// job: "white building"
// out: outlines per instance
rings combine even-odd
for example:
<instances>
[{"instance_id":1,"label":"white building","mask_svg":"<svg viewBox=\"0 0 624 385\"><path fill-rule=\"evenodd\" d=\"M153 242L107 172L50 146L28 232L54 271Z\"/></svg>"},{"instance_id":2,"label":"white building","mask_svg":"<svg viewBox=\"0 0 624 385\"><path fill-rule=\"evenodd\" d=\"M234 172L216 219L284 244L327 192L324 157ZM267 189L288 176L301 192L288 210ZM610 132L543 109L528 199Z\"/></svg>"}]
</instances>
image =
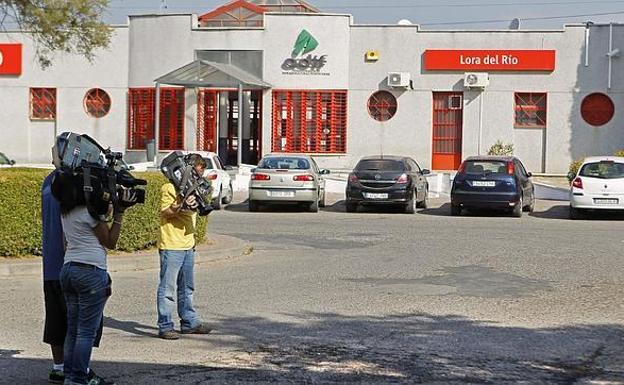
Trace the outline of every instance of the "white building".
<instances>
[{"instance_id":1,"label":"white building","mask_svg":"<svg viewBox=\"0 0 624 385\"><path fill-rule=\"evenodd\" d=\"M323 167L351 168L362 155L382 153L412 155L424 168L455 169L464 157L486 152L497 140L515 145L515 152L533 172L566 173L570 162L586 155L609 154L624 147L624 116L618 108L623 105L624 63L618 52L624 41L624 25L567 25L561 30L423 31L416 25L355 25L350 15L324 14L300 1L291 0L292 5L272 5L266 0L235 1L201 16L180 14L130 16L128 26L116 26L109 49L101 51L93 64L80 57L58 54L52 67L41 71L34 56L34 48L27 34L15 32L0 33L0 100L4 101L0 114L0 150L19 162L47 163L54 133L68 130L90 134L104 145L125 150L129 161L146 160L146 144L158 132L158 145L162 154L174 149L218 151L227 163L255 163L262 154L279 151L312 153ZM239 85L243 91L241 96L243 117L239 127Z\"/></svg>"}]
</instances>

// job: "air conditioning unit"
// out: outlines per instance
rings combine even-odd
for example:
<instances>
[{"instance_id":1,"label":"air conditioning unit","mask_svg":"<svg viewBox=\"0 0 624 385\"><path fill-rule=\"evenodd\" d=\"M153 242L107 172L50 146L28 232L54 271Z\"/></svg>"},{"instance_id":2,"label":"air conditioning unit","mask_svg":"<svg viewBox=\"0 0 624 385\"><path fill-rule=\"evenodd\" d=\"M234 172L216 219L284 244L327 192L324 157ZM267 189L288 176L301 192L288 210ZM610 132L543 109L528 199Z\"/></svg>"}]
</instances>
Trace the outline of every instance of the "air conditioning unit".
<instances>
[{"instance_id":1,"label":"air conditioning unit","mask_svg":"<svg viewBox=\"0 0 624 385\"><path fill-rule=\"evenodd\" d=\"M482 72L468 72L464 74L464 87L469 88L486 88L489 84L489 74Z\"/></svg>"},{"instance_id":2,"label":"air conditioning unit","mask_svg":"<svg viewBox=\"0 0 624 385\"><path fill-rule=\"evenodd\" d=\"M388 74L387 85L391 87L402 87L407 88L410 84L410 77L411 79L410 73L404 72L392 72Z\"/></svg>"}]
</instances>

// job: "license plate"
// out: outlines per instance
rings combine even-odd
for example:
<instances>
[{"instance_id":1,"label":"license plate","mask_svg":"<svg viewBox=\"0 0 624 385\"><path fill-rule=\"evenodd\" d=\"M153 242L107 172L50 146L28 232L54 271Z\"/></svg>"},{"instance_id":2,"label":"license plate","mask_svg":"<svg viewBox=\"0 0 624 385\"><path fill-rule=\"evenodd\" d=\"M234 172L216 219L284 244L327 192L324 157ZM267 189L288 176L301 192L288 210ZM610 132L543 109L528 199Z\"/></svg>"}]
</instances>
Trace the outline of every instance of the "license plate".
<instances>
[{"instance_id":1,"label":"license plate","mask_svg":"<svg viewBox=\"0 0 624 385\"><path fill-rule=\"evenodd\" d=\"M472 186L475 187L494 187L495 185L495 181L472 181Z\"/></svg>"},{"instance_id":2,"label":"license plate","mask_svg":"<svg viewBox=\"0 0 624 385\"><path fill-rule=\"evenodd\" d=\"M619 200L616 198L594 198L594 203L598 205L615 205L619 203Z\"/></svg>"},{"instance_id":3,"label":"license plate","mask_svg":"<svg viewBox=\"0 0 624 385\"><path fill-rule=\"evenodd\" d=\"M275 197L288 198L295 197L295 192L293 191L270 191L268 196Z\"/></svg>"},{"instance_id":4,"label":"license plate","mask_svg":"<svg viewBox=\"0 0 624 385\"><path fill-rule=\"evenodd\" d=\"M366 193L365 191L364 196L365 198L370 199L388 199L388 193Z\"/></svg>"}]
</instances>

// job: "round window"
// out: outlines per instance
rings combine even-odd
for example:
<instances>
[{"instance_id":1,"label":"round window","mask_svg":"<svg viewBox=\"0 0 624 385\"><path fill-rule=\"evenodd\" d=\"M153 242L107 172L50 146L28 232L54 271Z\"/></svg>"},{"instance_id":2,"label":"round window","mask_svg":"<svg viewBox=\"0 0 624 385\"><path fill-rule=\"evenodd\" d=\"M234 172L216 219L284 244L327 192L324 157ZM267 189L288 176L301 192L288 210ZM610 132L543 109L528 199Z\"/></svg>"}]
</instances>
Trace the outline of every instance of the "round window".
<instances>
[{"instance_id":1,"label":"round window","mask_svg":"<svg viewBox=\"0 0 624 385\"><path fill-rule=\"evenodd\" d=\"M110 110L111 106L111 100L109 95L103 90L98 88L95 88L88 91L85 96L84 100L84 104L85 110L89 116L96 118L100 118L106 116Z\"/></svg>"},{"instance_id":2,"label":"round window","mask_svg":"<svg viewBox=\"0 0 624 385\"><path fill-rule=\"evenodd\" d=\"M396 114L397 108L397 101L394 95L387 91L378 91L373 93L368 100L368 110L371 117L378 121L386 121L392 118Z\"/></svg>"},{"instance_id":3,"label":"round window","mask_svg":"<svg viewBox=\"0 0 624 385\"><path fill-rule=\"evenodd\" d=\"M581 114L583 119L589 124L593 126L601 126L609 122L612 118L614 114L614 104L609 96L601 93L593 93L584 98L581 105Z\"/></svg>"}]
</instances>

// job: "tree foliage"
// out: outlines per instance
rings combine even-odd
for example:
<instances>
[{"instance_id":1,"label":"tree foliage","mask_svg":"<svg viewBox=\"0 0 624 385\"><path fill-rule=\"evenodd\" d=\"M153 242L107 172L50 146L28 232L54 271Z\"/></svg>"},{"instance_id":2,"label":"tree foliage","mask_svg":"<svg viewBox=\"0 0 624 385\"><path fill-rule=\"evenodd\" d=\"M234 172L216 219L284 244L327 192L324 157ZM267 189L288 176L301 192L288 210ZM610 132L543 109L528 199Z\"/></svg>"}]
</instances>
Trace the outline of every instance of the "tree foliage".
<instances>
[{"instance_id":1,"label":"tree foliage","mask_svg":"<svg viewBox=\"0 0 624 385\"><path fill-rule=\"evenodd\" d=\"M0 26L6 30L8 26L17 26L19 30L30 34L35 44L36 55L42 68L49 66L52 62L52 56L55 51L82 55L90 61L94 60L97 49L107 47L110 41L112 31L109 26L102 21L102 16L108 6L108 0L0 0Z\"/></svg>"}]
</instances>

